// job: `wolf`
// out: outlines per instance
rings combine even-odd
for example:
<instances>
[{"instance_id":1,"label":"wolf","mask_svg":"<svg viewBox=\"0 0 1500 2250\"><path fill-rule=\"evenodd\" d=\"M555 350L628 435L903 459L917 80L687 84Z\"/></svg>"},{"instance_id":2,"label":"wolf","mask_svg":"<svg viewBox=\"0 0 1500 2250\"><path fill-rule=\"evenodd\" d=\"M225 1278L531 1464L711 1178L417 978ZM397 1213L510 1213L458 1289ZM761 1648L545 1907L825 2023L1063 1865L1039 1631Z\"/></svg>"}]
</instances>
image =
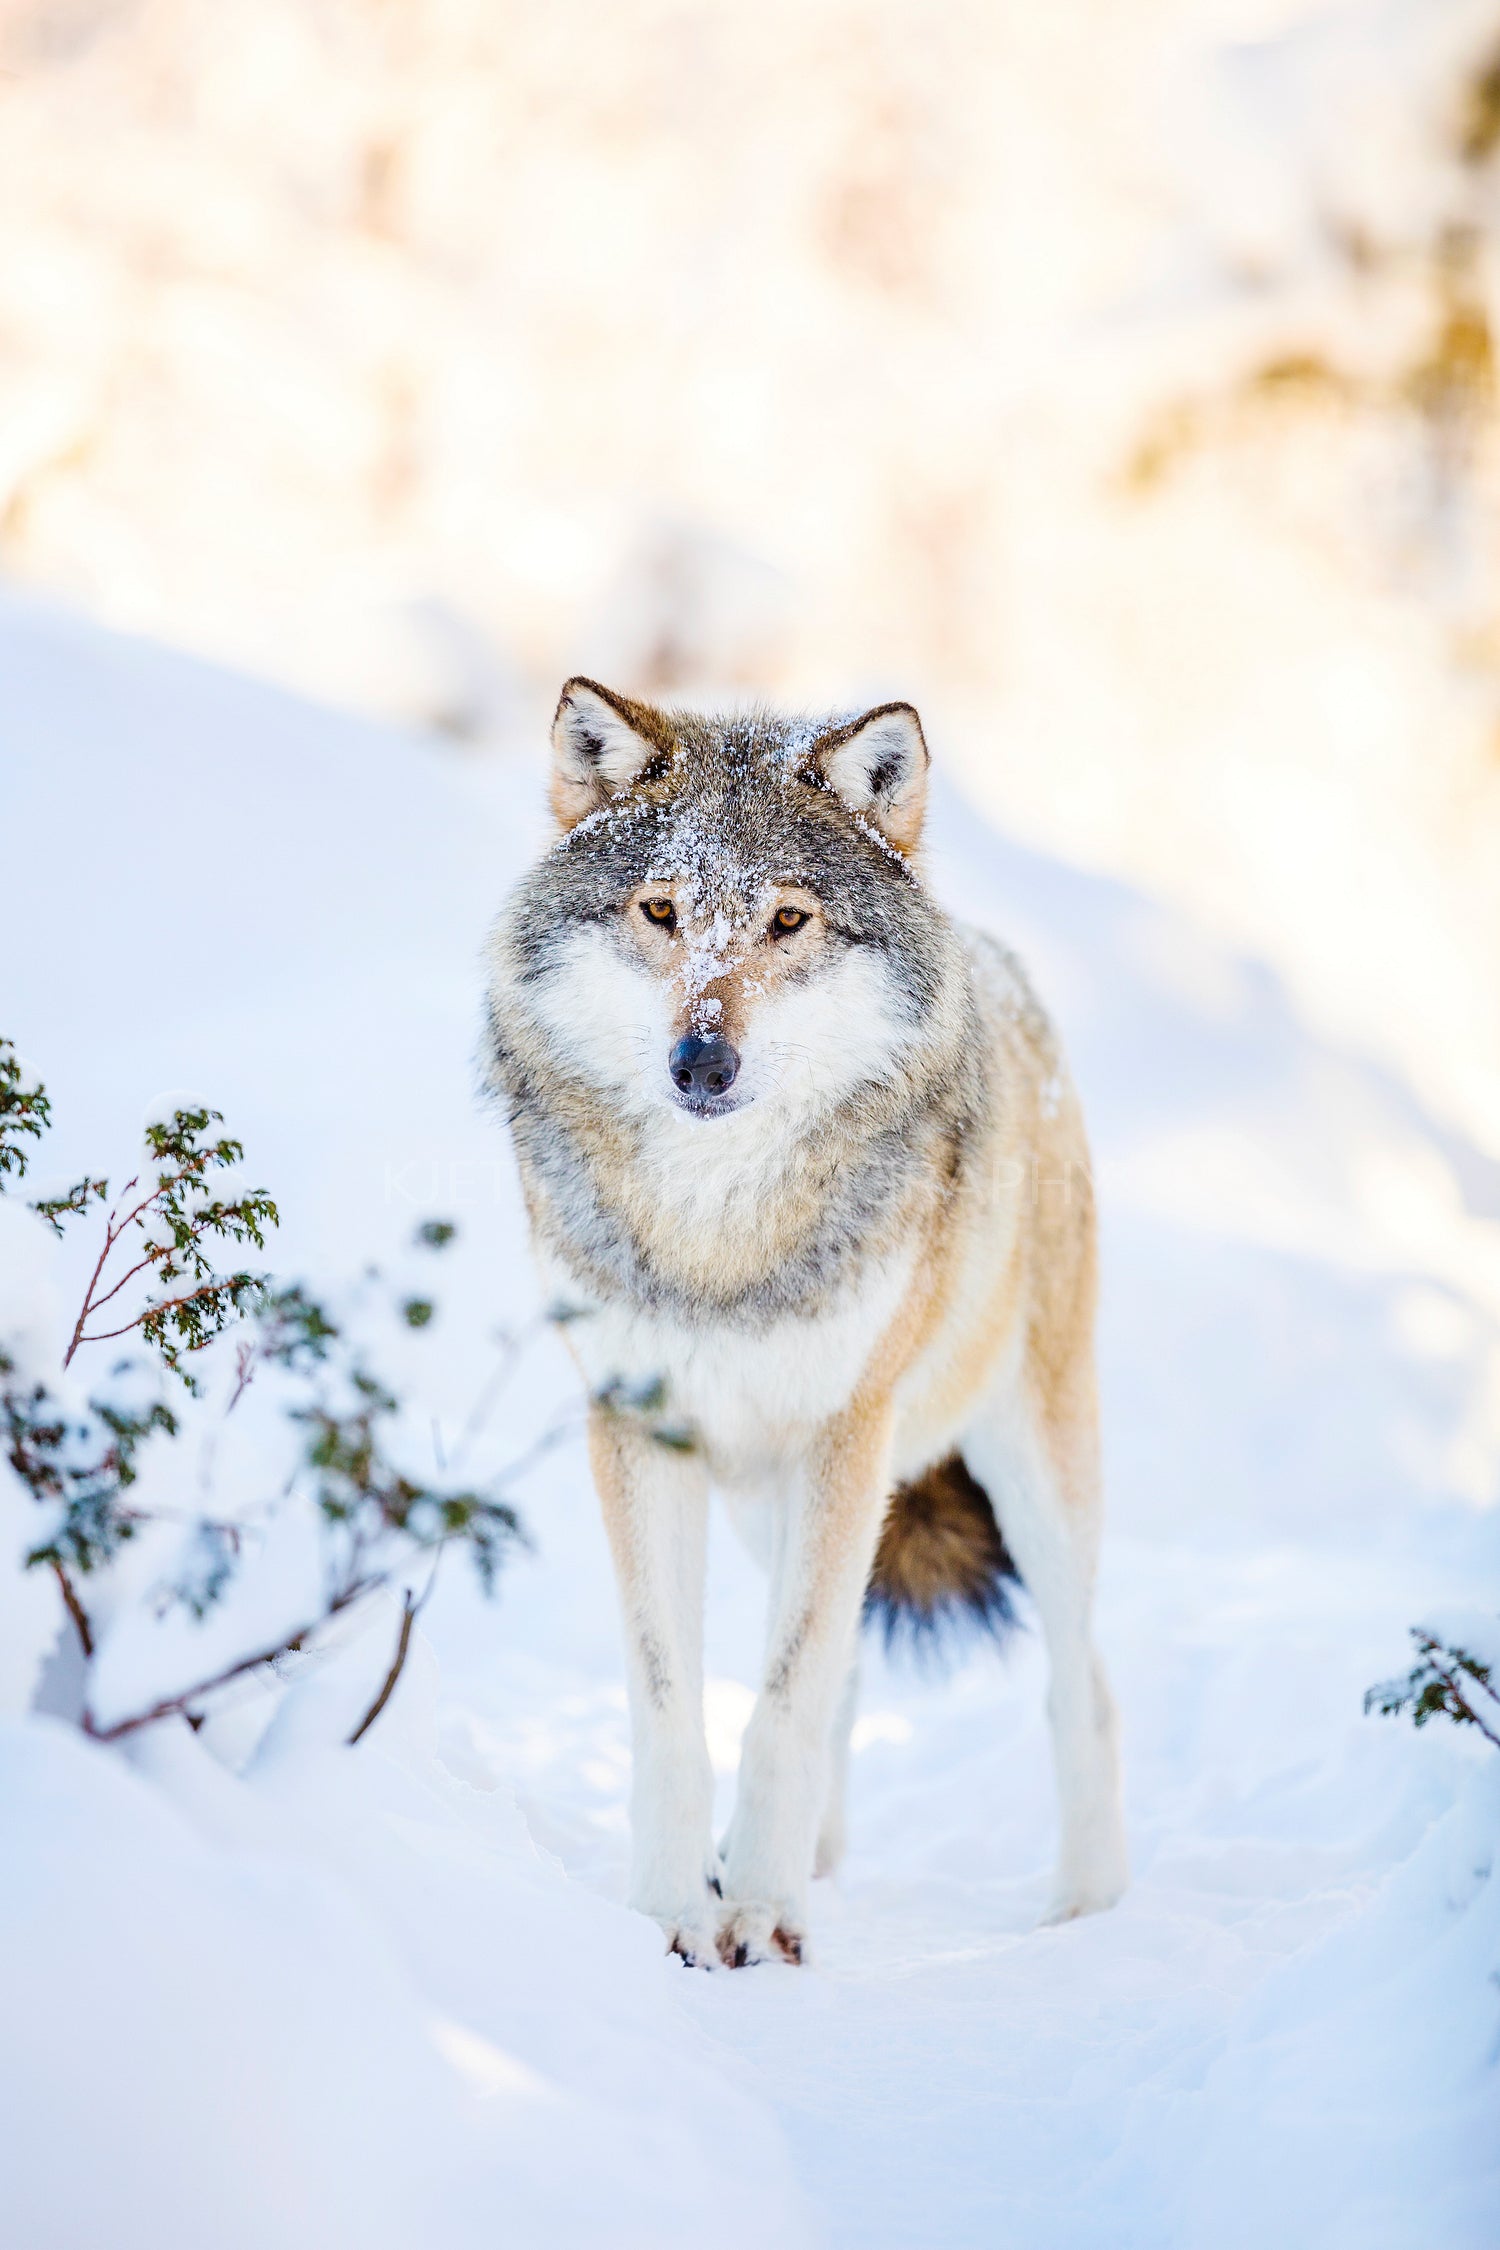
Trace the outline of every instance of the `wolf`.
<instances>
[{"instance_id":1,"label":"wolf","mask_svg":"<svg viewBox=\"0 0 1500 2250\"><path fill-rule=\"evenodd\" d=\"M1108 1907L1127 1882L1115 1709L1090 1626L1101 1509L1094 1351L1097 1229L1085 1129L1057 1038L1015 958L993 939L952 922L927 886L920 857L930 758L918 712L903 701L820 722L755 708L716 715L659 708L578 676L564 685L551 732L554 840L504 905L489 944L485 1068L509 1119L543 1285L572 1315L564 1331L592 1393L588 1447L621 1597L633 1746L630 1903L658 1921L672 1953L703 1967L807 1958L809 1877L838 1863L861 1612L928 1630L959 1610L999 1626L1019 1574L1044 1635L1061 1834L1051 1919ZM717 1847L701 1693L706 1527L711 1486L771 1580L763 1680L743 1742L735 1811ZM665 1420L622 1404L663 1396Z\"/></svg>"}]
</instances>

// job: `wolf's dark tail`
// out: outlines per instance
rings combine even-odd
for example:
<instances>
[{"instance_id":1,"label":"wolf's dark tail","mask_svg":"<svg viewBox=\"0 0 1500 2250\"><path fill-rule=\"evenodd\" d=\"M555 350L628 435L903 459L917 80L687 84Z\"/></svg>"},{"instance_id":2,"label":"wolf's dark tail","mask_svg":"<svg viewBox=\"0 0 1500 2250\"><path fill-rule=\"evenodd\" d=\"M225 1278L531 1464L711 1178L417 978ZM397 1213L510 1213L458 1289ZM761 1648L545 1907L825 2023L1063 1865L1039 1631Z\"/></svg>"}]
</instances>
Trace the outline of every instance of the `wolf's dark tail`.
<instances>
[{"instance_id":1,"label":"wolf's dark tail","mask_svg":"<svg viewBox=\"0 0 1500 2250\"><path fill-rule=\"evenodd\" d=\"M918 1644L932 1644L947 1625L971 1621L999 1638L1016 1619L1012 1590L1021 1580L1005 1544L989 1496L956 1451L910 1482L897 1486L885 1521L865 1601L865 1619L881 1628L888 1648L906 1633Z\"/></svg>"}]
</instances>

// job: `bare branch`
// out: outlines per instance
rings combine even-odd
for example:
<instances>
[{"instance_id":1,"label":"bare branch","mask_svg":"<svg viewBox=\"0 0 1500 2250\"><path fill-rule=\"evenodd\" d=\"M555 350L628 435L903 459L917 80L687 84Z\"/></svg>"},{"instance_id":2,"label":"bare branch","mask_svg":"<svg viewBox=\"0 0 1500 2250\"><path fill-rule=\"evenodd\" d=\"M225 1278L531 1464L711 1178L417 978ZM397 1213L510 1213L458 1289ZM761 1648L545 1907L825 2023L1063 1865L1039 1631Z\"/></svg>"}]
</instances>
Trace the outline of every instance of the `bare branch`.
<instances>
[{"instance_id":1,"label":"bare branch","mask_svg":"<svg viewBox=\"0 0 1500 2250\"><path fill-rule=\"evenodd\" d=\"M84 1658L91 1659L94 1653L95 1644L89 1619L67 1572L60 1562L54 1560L52 1567L58 1583L62 1599L77 1632Z\"/></svg>"},{"instance_id":2,"label":"bare branch","mask_svg":"<svg viewBox=\"0 0 1500 2250\"><path fill-rule=\"evenodd\" d=\"M469 1446L488 1420L528 1344L545 1323L540 1317L526 1322L519 1331L504 1333L499 1342L499 1363L488 1383L483 1386L460 1433L451 1457L452 1465L456 1468L467 1452Z\"/></svg>"},{"instance_id":3,"label":"bare branch","mask_svg":"<svg viewBox=\"0 0 1500 2250\"><path fill-rule=\"evenodd\" d=\"M112 1211L106 1222L105 1240L86 1288L82 1306L63 1360L64 1371L70 1365L83 1337L84 1325L93 1307L93 1293L116 1238L113 1227L114 1214Z\"/></svg>"},{"instance_id":4,"label":"bare branch","mask_svg":"<svg viewBox=\"0 0 1500 2250\"><path fill-rule=\"evenodd\" d=\"M256 1344L242 1339L236 1347L236 1386L224 1410L224 1419L228 1417L238 1403L253 1378L258 1356Z\"/></svg>"},{"instance_id":5,"label":"bare branch","mask_svg":"<svg viewBox=\"0 0 1500 2250\"><path fill-rule=\"evenodd\" d=\"M147 1253L128 1269L110 1289L93 1301L88 1310L95 1313L113 1299L135 1276L167 1255L166 1246L153 1245ZM86 1337L80 1340L96 1340Z\"/></svg>"},{"instance_id":6,"label":"bare branch","mask_svg":"<svg viewBox=\"0 0 1500 2250\"><path fill-rule=\"evenodd\" d=\"M319 1630L365 1594L374 1590L383 1581L371 1579L346 1590L332 1600L322 1616L265 1648L229 1666L217 1674L171 1696L165 1697L144 1711L105 1727L99 1726L90 1710L84 1709L82 1731L97 1741L110 1743L168 1716L186 1716L190 1705L236 1679L260 1669L282 1656L300 1651Z\"/></svg>"},{"instance_id":7,"label":"bare branch","mask_svg":"<svg viewBox=\"0 0 1500 2250\"><path fill-rule=\"evenodd\" d=\"M404 1668L408 1653L413 1625L418 1606L408 1588L403 1595L403 1614L394 1656L378 1694L364 1716L347 1739L348 1747L357 1744L379 1717L389 1701Z\"/></svg>"},{"instance_id":8,"label":"bare branch","mask_svg":"<svg viewBox=\"0 0 1500 2250\"><path fill-rule=\"evenodd\" d=\"M163 1300L155 1300L144 1308L138 1316L115 1330L98 1332L86 1336L81 1339L90 1342L109 1340L128 1333L139 1327L153 1315L163 1313L220 1293L225 1285L223 1279L216 1279L178 1296Z\"/></svg>"},{"instance_id":9,"label":"bare branch","mask_svg":"<svg viewBox=\"0 0 1500 2250\"><path fill-rule=\"evenodd\" d=\"M421 1595L414 1600L409 1587L403 1593L403 1615L392 1663L376 1699L347 1740L350 1747L358 1743L384 1710L399 1680L407 1659L413 1625L432 1594L447 1542L440 1542L434 1555L432 1567Z\"/></svg>"},{"instance_id":10,"label":"bare branch","mask_svg":"<svg viewBox=\"0 0 1500 2250\"><path fill-rule=\"evenodd\" d=\"M578 1437L586 1423L586 1410L580 1409L564 1413L528 1448L504 1468L492 1482L491 1489L498 1487L502 1490L521 1478L557 1447Z\"/></svg>"},{"instance_id":11,"label":"bare branch","mask_svg":"<svg viewBox=\"0 0 1500 2250\"><path fill-rule=\"evenodd\" d=\"M1500 1735L1489 1725L1466 1693L1462 1683L1466 1676L1443 1662L1438 1653L1437 1645L1433 1644L1425 1652L1428 1662L1443 1681L1454 1701L1464 1714L1495 1747L1500 1748Z\"/></svg>"}]
</instances>

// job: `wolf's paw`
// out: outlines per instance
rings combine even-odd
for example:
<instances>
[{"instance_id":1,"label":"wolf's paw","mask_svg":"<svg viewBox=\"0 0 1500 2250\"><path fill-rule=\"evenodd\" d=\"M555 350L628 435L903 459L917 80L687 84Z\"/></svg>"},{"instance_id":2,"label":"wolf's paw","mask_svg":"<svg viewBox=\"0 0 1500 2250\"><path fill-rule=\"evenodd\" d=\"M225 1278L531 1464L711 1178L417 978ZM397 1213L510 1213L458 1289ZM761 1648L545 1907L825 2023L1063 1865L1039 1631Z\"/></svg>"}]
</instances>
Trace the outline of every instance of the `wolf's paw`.
<instances>
[{"instance_id":1,"label":"wolf's paw","mask_svg":"<svg viewBox=\"0 0 1500 2250\"><path fill-rule=\"evenodd\" d=\"M1055 1926L1106 1910L1116 1904L1127 1886L1128 1876L1123 1866L1098 1870L1085 1877L1071 1879L1059 1877L1051 1902L1041 1918L1040 1927Z\"/></svg>"},{"instance_id":2,"label":"wolf's paw","mask_svg":"<svg viewBox=\"0 0 1500 2250\"><path fill-rule=\"evenodd\" d=\"M720 1965L715 1932L706 1920L691 1923L664 1921L662 1926L667 1939L667 1951L688 1967L714 1970Z\"/></svg>"},{"instance_id":3,"label":"wolf's paw","mask_svg":"<svg viewBox=\"0 0 1500 2250\"><path fill-rule=\"evenodd\" d=\"M659 1896L649 1899L638 1896L629 1901L635 1908L656 1922L665 1937L667 1952L691 1967L713 1969L719 1966L717 1943L718 1903L705 1881L701 1895L691 1894L685 1899L665 1904Z\"/></svg>"},{"instance_id":4,"label":"wolf's paw","mask_svg":"<svg viewBox=\"0 0 1500 2250\"><path fill-rule=\"evenodd\" d=\"M774 1960L800 1966L807 1958L806 1936L794 1916L774 1906L750 1903L733 1903L721 1919L717 1937L718 1958L727 1966L737 1968Z\"/></svg>"}]
</instances>

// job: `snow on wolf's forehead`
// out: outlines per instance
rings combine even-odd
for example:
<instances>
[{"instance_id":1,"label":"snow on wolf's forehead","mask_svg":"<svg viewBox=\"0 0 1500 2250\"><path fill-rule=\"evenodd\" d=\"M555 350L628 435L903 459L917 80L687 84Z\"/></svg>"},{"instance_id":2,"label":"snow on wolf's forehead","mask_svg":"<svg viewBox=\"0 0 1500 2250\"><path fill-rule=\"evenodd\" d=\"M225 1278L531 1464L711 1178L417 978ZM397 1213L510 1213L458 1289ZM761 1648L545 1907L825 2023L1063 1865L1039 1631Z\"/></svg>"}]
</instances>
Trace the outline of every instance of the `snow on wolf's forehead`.
<instances>
[{"instance_id":1,"label":"snow on wolf's forehead","mask_svg":"<svg viewBox=\"0 0 1500 2250\"><path fill-rule=\"evenodd\" d=\"M630 858L632 882L680 885L684 907L698 914L723 909L736 916L753 910L757 894L775 882L816 886L818 868L806 859L811 842L802 792L807 754L821 737L858 717L855 711L809 716L760 710L721 716L670 712L667 719L680 730L668 773L668 795L630 793L596 808L555 841L558 854L601 843L623 847ZM904 875L910 872L900 854L858 816L846 816Z\"/></svg>"}]
</instances>

